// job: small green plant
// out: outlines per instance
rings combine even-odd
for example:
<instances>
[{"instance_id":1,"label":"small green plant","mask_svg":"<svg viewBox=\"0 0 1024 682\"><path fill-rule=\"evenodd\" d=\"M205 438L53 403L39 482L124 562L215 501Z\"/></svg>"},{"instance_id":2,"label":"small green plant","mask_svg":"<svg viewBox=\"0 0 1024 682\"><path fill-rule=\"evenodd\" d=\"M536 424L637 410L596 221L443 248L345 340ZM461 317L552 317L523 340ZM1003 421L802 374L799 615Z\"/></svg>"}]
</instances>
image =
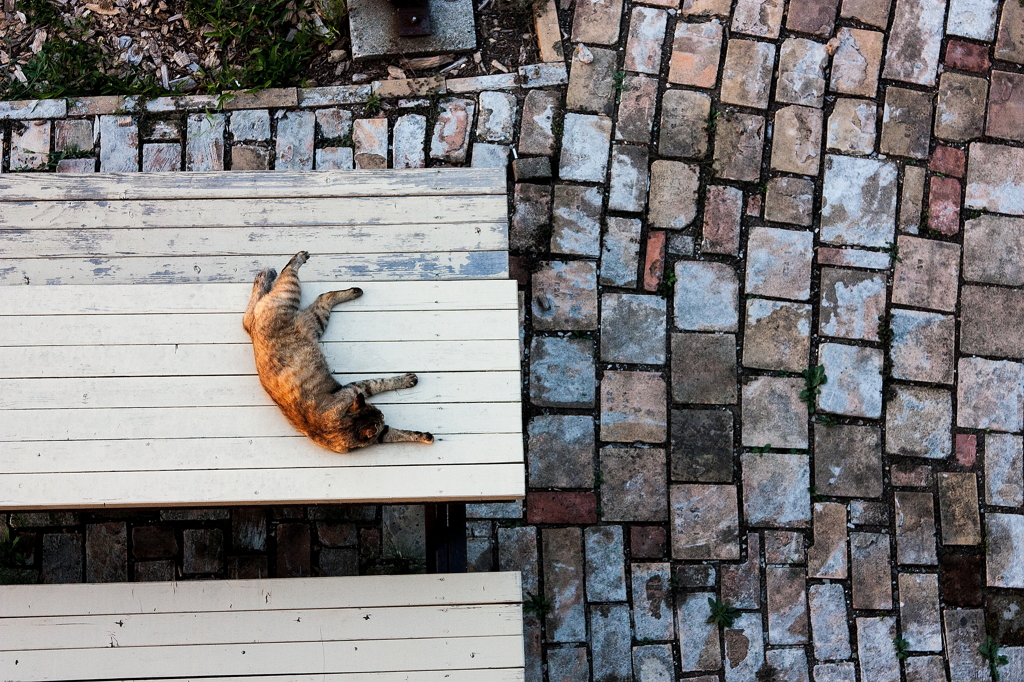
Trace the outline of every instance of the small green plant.
<instances>
[{"instance_id":1,"label":"small green plant","mask_svg":"<svg viewBox=\"0 0 1024 682\"><path fill-rule=\"evenodd\" d=\"M594 487L596 488L602 485L605 481L605 479L602 472L599 470L595 476L595 483Z\"/></svg>"},{"instance_id":2,"label":"small green plant","mask_svg":"<svg viewBox=\"0 0 1024 682\"><path fill-rule=\"evenodd\" d=\"M736 620L740 615L740 611L726 602L719 601L709 596L708 601L711 611L708 622L727 628L731 628Z\"/></svg>"},{"instance_id":3,"label":"small green plant","mask_svg":"<svg viewBox=\"0 0 1024 682\"><path fill-rule=\"evenodd\" d=\"M895 242L887 242L887 247L883 248L882 251L890 255L890 266L891 266L898 262L902 262L902 259L899 254L898 244Z\"/></svg>"},{"instance_id":4,"label":"small green plant","mask_svg":"<svg viewBox=\"0 0 1024 682\"><path fill-rule=\"evenodd\" d=\"M24 554L18 546L23 538L17 537L11 538L9 530L5 527L0 527L0 567L11 568L21 565L24 561Z\"/></svg>"},{"instance_id":5,"label":"small green plant","mask_svg":"<svg viewBox=\"0 0 1024 682\"><path fill-rule=\"evenodd\" d=\"M373 115L380 112L382 103L381 98L376 93L372 93L368 98L365 104L365 109L368 114Z\"/></svg>"},{"instance_id":6,"label":"small green plant","mask_svg":"<svg viewBox=\"0 0 1024 682\"><path fill-rule=\"evenodd\" d=\"M993 682L999 682L1000 678L998 667L1007 665L1009 661L1007 656L999 654L1000 644L992 636L987 636L984 644L979 648L979 652L983 659L987 662Z\"/></svg>"},{"instance_id":7,"label":"small green plant","mask_svg":"<svg viewBox=\"0 0 1024 682\"><path fill-rule=\"evenodd\" d=\"M658 287L657 293L663 297L669 297L672 293L673 285L678 281L673 271L668 273L666 273Z\"/></svg>"},{"instance_id":8,"label":"small green plant","mask_svg":"<svg viewBox=\"0 0 1024 682\"><path fill-rule=\"evenodd\" d=\"M639 638L638 643L641 645L648 645L654 643L655 640L652 639L648 637L645 637L640 639Z\"/></svg>"},{"instance_id":9,"label":"small green plant","mask_svg":"<svg viewBox=\"0 0 1024 682\"><path fill-rule=\"evenodd\" d=\"M901 661L907 659L910 643L906 639L900 636L898 636L892 640L896 653L896 657Z\"/></svg>"},{"instance_id":10,"label":"small green plant","mask_svg":"<svg viewBox=\"0 0 1024 682\"><path fill-rule=\"evenodd\" d=\"M716 129L718 121L720 115L720 111L716 108L712 106L710 113L707 126L706 126L709 131L712 131Z\"/></svg>"},{"instance_id":11,"label":"small green plant","mask_svg":"<svg viewBox=\"0 0 1024 682\"><path fill-rule=\"evenodd\" d=\"M821 386L825 385L828 381L823 364L802 371L801 374L805 380L805 388L799 395L799 399L807 404L809 411L815 412L816 398L821 392Z\"/></svg>"},{"instance_id":12,"label":"small green plant","mask_svg":"<svg viewBox=\"0 0 1024 682\"><path fill-rule=\"evenodd\" d=\"M591 333L586 331L580 330L574 330L570 332L569 337L573 339L582 340L588 340L592 338Z\"/></svg>"},{"instance_id":13,"label":"small green plant","mask_svg":"<svg viewBox=\"0 0 1024 682\"><path fill-rule=\"evenodd\" d=\"M524 613L538 617L543 617L552 610L551 604L541 596L531 593L527 593L527 598L523 604Z\"/></svg>"},{"instance_id":14,"label":"small green plant","mask_svg":"<svg viewBox=\"0 0 1024 682\"><path fill-rule=\"evenodd\" d=\"M616 94L616 102L620 101L622 92L623 92L625 85L624 80L625 82L626 72L624 71L617 71L613 73L613 84Z\"/></svg>"},{"instance_id":15,"label":"small green plant","mask_svg":"<svg viewBox=\"0 0 1024 682\"><path fill-rule=\"evenodd\" d=\"M772 446L769 442L764 445L759 447L753 447L753 452L757 453L758 455L762 456L768 452Z\"/></svg>"},{"instance_id":16,"label":"small green plant","mask_svg":"<svg viewBox=\"0 0 1024 682\"><path fill-rule=\"evenodd\" d=\"M817 492L816 486L809 486L808 491L810 495L811 502L816 503L825 501L825 498Z\"/></svg>"},{"instance_id":17,"label":"small green plant","mask_svg":"<svg viewBox=\"0 0 1024 682\"><path fill-rule=\"evenodd\" d=\"M838 425L838 420L830 415L824 414L818 414L816 422L826 427L832 427Z\"/></svg>"}]
</instances>

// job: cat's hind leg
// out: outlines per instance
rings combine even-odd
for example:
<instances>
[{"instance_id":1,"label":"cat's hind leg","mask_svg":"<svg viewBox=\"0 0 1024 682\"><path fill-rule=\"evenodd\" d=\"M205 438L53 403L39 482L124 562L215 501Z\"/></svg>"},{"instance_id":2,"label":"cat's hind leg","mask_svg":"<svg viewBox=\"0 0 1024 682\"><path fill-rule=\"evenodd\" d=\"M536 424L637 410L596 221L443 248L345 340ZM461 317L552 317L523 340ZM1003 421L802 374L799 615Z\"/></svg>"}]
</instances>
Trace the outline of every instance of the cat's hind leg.
<instances>
[{"instance_id":1,"label":"cat's hind leg","mask_svg":"<svg viewBox=\"0 0 1024 682\"><path fill-rule=\"evenodd\" d=\"M256 277L254 281L251 297L243 318L243 328L248 333L252 327L254 319L254 312L257 302L271 291L277 277L277 271L271 268L261 271Z\"/></svg>"},{"instance_id":2,"label":"cat's hind leg","mask_svg":"<svg viewBox=\"0 0 1024 682\"><path fill-rule=\"evenodd\" d=\"M317 297L315 301L298 315L296 321L302 331L318 340L326 328L333 308L339 304L359 298L363 293L362 289L356 287L345 290L326 292Z\"/></svg>"},{"instance_id":3,"label":"cat's hind leg","mask_svg":"<svg viewBox=\"0 0 1024 682\"><path fill-rule=\"evenodd\" d=\"M384 392L415 387L418 382L418 377L413 373L405 374L391 377L370 379L350 383L345 387L351 387L356 389L368 397Z\"/></svg>"},{"instance_id":4,"label":"cat's hind leg","mask_svg":"<svg viewBox=\"0 0 1024 682\"><path fill-rule=\"evenodd\" d=\"M427 432L412 431L404 430L386 426L378 441L380 443L415 442L429 444L434 443L434 438L432 434Z\"/></svg>"},{"instance_id":5,"label":"cat's hind leg","mask_svg":"<svg viewBox=\"0 0 1024 682\"><path fill-rule=\"evenodd\" d=\"M301 298L301 284L298 274L298 269L309 259L309 252L301 251L292 257L280 273L267 296L267 300L264 305L265 315L279 324L290 322L298 311Z\"/></svg>"}]
</instances>

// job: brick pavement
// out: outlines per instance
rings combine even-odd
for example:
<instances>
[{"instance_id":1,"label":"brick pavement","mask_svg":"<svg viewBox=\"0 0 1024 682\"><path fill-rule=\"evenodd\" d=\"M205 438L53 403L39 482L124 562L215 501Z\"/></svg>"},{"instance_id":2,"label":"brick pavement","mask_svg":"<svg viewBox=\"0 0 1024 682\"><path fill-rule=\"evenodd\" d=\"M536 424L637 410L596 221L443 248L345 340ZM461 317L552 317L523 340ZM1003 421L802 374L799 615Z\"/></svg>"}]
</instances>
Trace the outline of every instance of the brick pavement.
<instances>
[{"instance_id":1,"label":"brick pavement","mask_svg":"<svg viewBox=\"0 0 1024 682\"><path fill-rule=\"evenodd\" d=\"M487 77L384 82L360 86L266 91L219 104L211 97L0 103L5 139L4 171L56 168L57 172L412 167L443 165L510 166L512 270L521 286L529 491L526 502L469 506L469 570L522 569L527 595L527 681L640 680L876 682L990 679L978 649L987 634L1003 644L1002 680L1024 680L1024 305L1024 4L1011 0L654 0L638 2L549 1L543 14L541 52L553 61ZM413 506L7 514L6 522L28 549L23 567L6 576L47 582L252 577L420 570L423 509ZM730 627L709 623L709 598L740 609ZM385 101L380 115L363 107L373 91ZM828 381L814 388L808 370L820 365ZM565 46L551 36L553 15L560 19ZM87 150L86 158L61 158L71 146Z\"/></svg>"}]
</instances>

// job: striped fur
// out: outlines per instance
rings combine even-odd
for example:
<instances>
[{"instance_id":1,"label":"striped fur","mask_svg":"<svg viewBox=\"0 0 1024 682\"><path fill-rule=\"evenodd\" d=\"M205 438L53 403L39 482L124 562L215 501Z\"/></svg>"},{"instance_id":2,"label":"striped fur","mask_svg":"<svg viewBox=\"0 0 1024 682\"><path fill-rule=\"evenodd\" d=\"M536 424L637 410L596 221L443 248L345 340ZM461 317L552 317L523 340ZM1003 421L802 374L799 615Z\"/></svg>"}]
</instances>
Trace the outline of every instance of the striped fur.
<instances>
[{"instance_id":1,"label":"striped fur","mask_svg":"<svg viewBox=\"0 0 1024 682\"><path fill-rule=\"evenodd\" d=\"M297 272L310 256L304 250L293 257L278 276L273 269L263 270L255 279L251 297L243 319L243 327L252 339L258 374L263 387L295 428L323 447L342 453L379 442L434 442L430 433L399 430L388 427L381 412L364 399L377 393L415 386L418 378L413 374L355 382L342 386L335 380L319 343L334 306L361 296L363 292L359 288L323 293L309 307L300 310L301 284Z\"/></svg>"}]
</instances>

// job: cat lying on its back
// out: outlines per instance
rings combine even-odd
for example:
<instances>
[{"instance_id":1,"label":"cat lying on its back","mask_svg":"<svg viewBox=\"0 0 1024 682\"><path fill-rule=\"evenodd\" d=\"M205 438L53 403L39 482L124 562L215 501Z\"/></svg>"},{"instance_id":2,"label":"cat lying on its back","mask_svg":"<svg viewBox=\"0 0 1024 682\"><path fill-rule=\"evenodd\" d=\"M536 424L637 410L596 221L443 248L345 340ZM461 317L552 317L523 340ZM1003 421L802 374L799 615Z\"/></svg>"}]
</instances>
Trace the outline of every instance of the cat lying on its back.
<instances>
[{"instance_id":1,"label":"cat lying on its back","mask_svg":"<svg viewBox=\"0 0 1024 682\"><path fill-rule=\"evenodd\" d=\"M376 443L407 442L433 443L433 436L429 433L388 428L381 412L364 399L380 392L413 387L418 381L415 374L353 382L342 387L334 378L319 343L334 306L360 297L363 292L359 288L323 293L307 309L299 310L301 287L297 269L308 260L309 252L301 251L293 257L278 276L273 269L262 270L255 279L251 298L243 319L243 327L252 339L259 378L264 388L295 428L323 447L342 453Z\"/></svg>"}]
</instances>

